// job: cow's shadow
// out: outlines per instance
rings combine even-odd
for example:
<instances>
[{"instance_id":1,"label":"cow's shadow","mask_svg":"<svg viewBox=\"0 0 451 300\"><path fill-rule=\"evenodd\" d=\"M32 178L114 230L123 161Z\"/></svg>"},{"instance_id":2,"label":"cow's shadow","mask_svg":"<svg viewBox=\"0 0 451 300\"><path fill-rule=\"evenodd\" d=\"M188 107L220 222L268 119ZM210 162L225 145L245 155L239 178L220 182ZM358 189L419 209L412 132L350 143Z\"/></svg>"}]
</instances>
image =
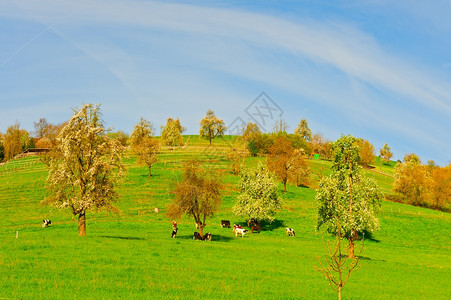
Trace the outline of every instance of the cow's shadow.
<instances>
[{"instance_id":1,"label":"cow's shadow","mask_svg":"<svg viewBox=\"0 0 451 300\"><path fill-rule=\"evenodd\" d=\"M133 237L117 236L109 236L103 235L105 236L100 236L98 237L104 238L115 239L132 240L144 240L147 238L137 237Z\"/></svg>"}]
</instances>

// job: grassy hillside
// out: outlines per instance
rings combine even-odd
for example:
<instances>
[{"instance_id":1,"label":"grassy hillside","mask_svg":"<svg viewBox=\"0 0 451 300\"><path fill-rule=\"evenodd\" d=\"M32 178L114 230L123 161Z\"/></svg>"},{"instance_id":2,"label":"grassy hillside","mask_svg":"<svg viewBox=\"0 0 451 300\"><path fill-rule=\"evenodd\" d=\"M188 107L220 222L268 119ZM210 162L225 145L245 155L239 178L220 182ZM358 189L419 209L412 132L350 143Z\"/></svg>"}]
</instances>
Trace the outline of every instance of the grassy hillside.
<instances>
[{"instance_id":1,"label":"grassy hillside","mask_svg":"<svg viewBox=\"0 0 451 300\"><path fill-rule=\"evenodd\" d=\"M31 158L0 167L0 298L57 298L61 299L100 298L237 298L283 298L330 299L336 296L322 275L314 270L317 257L322 255L324 242L332 239L326 235L315 232L316 212L314 188L298 188L289 184L287 194L279 193L284 200L283 207L272 224L264 224L262 233L236 238L230 230L219 227L220 219L228 219L233 223L245 222L232 214L231 210L237 195L235 185L238 179L227 171L229 162L222 156L228 141L212 141L216 148L205 148L206 142L192 137L185 149L164 149L157 164L152 167L153 178L147 179L147 168L136 165L133 156L125 160L130 171L120 188L121 200L116 204L122 213L91 212L87 213L87 238L78 237L77 222L68 211L60 211L38 205L45 195L46 168L35 159ZM343 291L344 299L404 299L408 298L431 299L448 299L451 295L449 280L451 273L451 219L450 214L384 201L380 218L382 229L366 240L361 269L352 274L349 282ZM223 171L226 188L220 212L208 223L206 230L213 234L213 242L192 241L195 228L192 220L185 218L179 222L179 232L176 239L170 239L171 223L163 214L173 196L170 192L181 174L180 162L197 156L208 165ZM389 169L367 171L387 191L391 190L392 180ZM314 173L327 175L330 163L322 161L311 161ZM285 235L285 226L296 228L296 237L288 239ZM52 219L52 227L41 228L43 218ZM246 162L249 166L256 165L261 158L248 158ZM155 206L162 210L158 214L153 211Z\"/></svg>"}]
</instances>

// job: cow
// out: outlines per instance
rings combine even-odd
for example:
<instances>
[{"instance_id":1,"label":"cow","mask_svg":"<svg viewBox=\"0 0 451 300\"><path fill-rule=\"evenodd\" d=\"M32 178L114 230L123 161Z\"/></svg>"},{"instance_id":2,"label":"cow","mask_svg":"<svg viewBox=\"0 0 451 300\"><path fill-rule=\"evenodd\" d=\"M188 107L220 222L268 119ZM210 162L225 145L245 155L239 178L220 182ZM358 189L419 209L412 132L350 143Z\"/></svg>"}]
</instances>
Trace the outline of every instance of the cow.
<instances>
[{"instance_id":1,"label":"cow","mask_svg":"<svg viewBox=\"0 0 451 300\"><path fill-rule=\"evenodd\" d=\"M203 239L201 235L200 236L199 232L194 232L193 239L194 240L198 240L202 241Z\"/></svg>"},{"instance_id":2,"label":"cow","mask_svg":"<svg viewBox=\"0 0 451 300\"><path fill-rule=\"evenodd\" d=\"M44 228L49 226L50 224L51 226L51 220L45 219L44 219L42 223L42 227Z\"/></svg>"},{"instance_id":3,"label":"cow","mask_svg":"<svg viewBox=\"0 0 451 300\"><path fill-rule=\"evenodd\" d=\"M251 228L251 233L255 232L253 231L256 230L258 234L261 229L260 223L257 222L253 224Z\"/></svg>"},{"instance_id":4,"label":"cow","mask_svg":"<svg viewBox=\"0 0 451 300\"><path fill-rule=\"evenodd\" d=\"M221 220L221 227L224 228L224 227L228 228L232 227L230 225L230 221L228 220Z\"/></svg>"},{"instance_id":5,"label":"cow","mask_svg":"<svg viewBox=\"0 0 451 300\"><path fill-rule=\"evenodd\" d=\"M212 235L211 233L206 233L203 238L203 240L206 240L211 241Z\"/></svg>"},{"instance_id":6,"label":"cow","mask_svg":"<svg viewBox=\"0 0 451 300\"><path fill-rule=\"evenodd\" d=\"M232 232L235 233L236 233L236 229L238 228L242 228L242 226L240 225L234 224L233 227Z\"/></svg>"},{"instance_id":7,"label":"cow","mask_svg":"<svg viewBox=\"0 0 451 300\"><path fill-rule=\"evenodd\" d=\"M295 236L295 232L293 228L286 228L286 235L289 236Z\"/></svg>"},{"instance_id":8,"label":"cow","mask_svg":"<svg viewBox=\"0 0 451 300\"><path fill-rule=\"evenodd\" d=\"M242 228L242 226L234 224L233 232L234 232L236 237L239 235L237 234L241 234L241 235L243 239L244 235L249 231L246 229Z\"/></svg>"},{"instance_id":9,"label":"cow","mask_svg":"<svg viewBox=\"0 0 451 300\"><path fill-rule=\"evenodd\" d=\"M174 228L171 235L171 238L175 238L178 230L177 228Z\"/></svg>"}]
</instances>

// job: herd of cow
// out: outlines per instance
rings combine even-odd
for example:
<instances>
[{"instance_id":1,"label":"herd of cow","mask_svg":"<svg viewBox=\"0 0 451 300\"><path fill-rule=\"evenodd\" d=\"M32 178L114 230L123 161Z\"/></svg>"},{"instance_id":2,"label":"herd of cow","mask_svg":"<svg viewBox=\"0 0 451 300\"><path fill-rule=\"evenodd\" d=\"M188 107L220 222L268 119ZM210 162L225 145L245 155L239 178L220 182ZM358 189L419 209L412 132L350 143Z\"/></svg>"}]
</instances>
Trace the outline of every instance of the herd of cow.
<instances>
[{"instance_id":1,"label":"herd of cow","mask_svg":"<svg viewBox=\"0 0 451 300\"><path fill-rule=\"evenodd\" d=\"M249 231L240 225L234 224L232 230L236 237L240 234L242 238ZM202 237L199 232L194 232L193 239L196 240L206 240L211 241L212 235L211 233L207 233ZM254 233L254 231L260 232L261 228L260 224L258 222L254 222L251 228L251 233ZM172 222L173 227L171 238L175 238L178 230L176 221ZM230 228L231 226L229 220L221 220L221 228ZM295 232L293 228L286 228L286 236L295 236ZM51 225L51 221L45 218L42 223L42 227L47 227ZM198 228L198 224L196 224L196 228Z\"/></svg>"},{"instance_id":2,"label":"herd of cow","mask_svg":"<svg viewBox=\"0 0 451 300\"><path fill-rule=\"evenodd\" d=\"M249 231L245 229L240 225L235 224L234 223L232 232L234 233L237 238L239 234L243 239L244 235ZM202 237L199 232L194 232L193 239L194 240L207 240L211 241L212 235L211 233L207 233ZM261 228L260 224L258 222L254 222L251 228L251 233L254 233L254 231L260 232ZM178 230L176 221L173 221L172 226L173 224L173 230L171 236L171 238L175 238ZM230 222L229 220L221 220L221 227L224 228L229 228L231 227ZM295 232L293 228L286 228L286 235L289 236L295 236ZM196 228L198 229L199 226L196 222Z\"/></svg>"}]
</instances>

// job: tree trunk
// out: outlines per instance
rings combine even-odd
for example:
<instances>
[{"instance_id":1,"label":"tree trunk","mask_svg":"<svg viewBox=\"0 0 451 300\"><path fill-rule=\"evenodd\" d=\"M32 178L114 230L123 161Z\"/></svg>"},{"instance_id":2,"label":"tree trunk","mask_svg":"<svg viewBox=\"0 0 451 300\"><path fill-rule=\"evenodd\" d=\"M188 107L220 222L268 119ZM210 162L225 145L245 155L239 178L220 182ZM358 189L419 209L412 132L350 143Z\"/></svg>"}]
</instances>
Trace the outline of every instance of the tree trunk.
<instances>
[{"instance_id":1,"label":"tree trunk","mask_svg":"<svg viewBox=\"0 0 451 300\"><path fill-rule=\"evenodd\" d=\"M203 238L203 225L200 225L199 228L199 233L202 238Z\"/></svg>"},{"instance_id":2,"label":"tree trunk","mask_svg":"<svg viewBox=\"0 0 451 300\"><path fill-rule=\"evenodd\" d=\"M212 141L212 139L209 139L209 144L211 147Z\"/></svg>"},{"instance_id":3,"label":"tree trunk","mask_svg":"<svg viewBox=\"0 0 451 300\"><path fill-rule=\"evenodd\" d=\"M340 285L338 288L338 300L341 300L341 291L342 287Z\"/></svg>"},{"instance_id":4,"label":"tree trunk","mask_svg":"<svg viewBox=\"0 0 451 300\"><path fill-rule=\"evenodd\" d=\"M286 193L286 190L287 180L285 180L283 181L284 185L284 193Z\"/></svg>"},{"instance_id":5,"label":"tree trunk","mask_svg":"<svg viewBox=\"0 0 451 300\"><path fill-rule=\"evenodd\" d=\"M78 228L79 236L86 236L86 219L85 212L79 214L78 223Z\"/></svg>"},{"instance_id":6,"label":"tree trunk","mask_svg":"<svg viewBox=\"0 0 451 300\"><path fill-rule=\"evenodd\" d=\"M349 238L348 251L348 258L353 259L355 258L354 251L354 240L355 242L354 236L352 236Z\"/></svg>"},{"instance_id":7,"label":"tree trunk","mask_svg":"<svg viewBox=\"0 0 451 300\"><path fill-rule=\"evenodd\" d=\"M148 169L149 173L148 174L148 178L152 177L151 176L151 165L148 165Z\"/></svg>"}]
</instances>

